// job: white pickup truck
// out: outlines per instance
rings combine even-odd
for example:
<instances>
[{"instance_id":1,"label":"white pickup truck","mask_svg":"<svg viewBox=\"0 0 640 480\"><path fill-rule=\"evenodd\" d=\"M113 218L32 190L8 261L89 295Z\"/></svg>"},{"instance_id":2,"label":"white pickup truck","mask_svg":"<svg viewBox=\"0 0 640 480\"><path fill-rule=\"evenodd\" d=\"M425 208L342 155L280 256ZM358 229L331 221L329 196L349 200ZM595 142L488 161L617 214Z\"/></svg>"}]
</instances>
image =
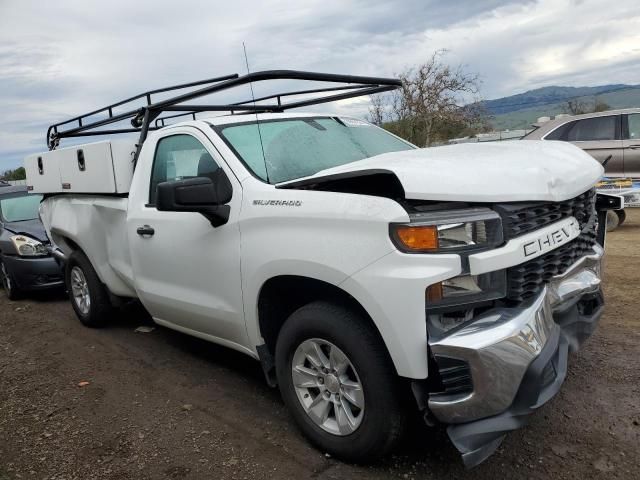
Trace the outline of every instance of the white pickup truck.
<instances>
[{"instance_id":1,"label":"white pickup truck","mask_svg":"<svg viewBox=\"0 0 640 480\"><path fill-rule=\"evenodd\" d=\"M567 358L594 329L603 310L600 272L603 250L598 241L595 185L603 173L601 165L575 146L558 142L509 142L420 149L363 120L329 114L290 112L293 108L396 88L396 80L272 70L174 87L204 87L154 104L149 96L168 89L143 93L146 106L117 115L115 105L51 127L48 136L52 151L26 158L29 189L46 194L40 212L59 259L66 261L66 280L73 308L82 323L93 328L107 324L121 299L138 299L158 324L241 351L260 361L270 384L276 385L302 433L321 450L349 460L363 461L387 452L397 443L414 411L420 410L429 425L443 424L469 467L481 462L497 448L506 433L523 425L528 416L557 393L567 372ZM347 86L289 92L231 105L190 105L186 101L243 84L278 79L344 82ZM125 133L140 132L138 143L109 141L55 150L60 139L98 133ZM167 126L161 112L186 111L192 119ZM133 117L132 127L96 132L98 127ZM321 99L283 103L292 95L324 94ZM196 119L196 112L231 110L231 115Z\"/></svg>"}]
</instances>

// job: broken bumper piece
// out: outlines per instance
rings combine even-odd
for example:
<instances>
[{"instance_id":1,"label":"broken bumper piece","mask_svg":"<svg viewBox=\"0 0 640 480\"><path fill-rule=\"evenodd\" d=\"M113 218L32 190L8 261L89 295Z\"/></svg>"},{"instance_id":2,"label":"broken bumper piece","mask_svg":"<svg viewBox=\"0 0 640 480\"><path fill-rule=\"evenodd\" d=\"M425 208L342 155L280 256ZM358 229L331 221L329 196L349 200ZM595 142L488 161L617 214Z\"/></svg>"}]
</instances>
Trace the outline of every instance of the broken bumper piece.
<instances>
[{"instance_id":1,"label":"broken bumper piece","mask_svg":"<svg viewBox=\"0 0 640 480\"><path fill-rule=\"evenodd\" d=\"M594 331L603 310L604 303L600 285L600 266L603 250L596 246L593 254L580 260L561 276L552 278L542 293L532 302L520 308L491 311L451 335L431 344L431 349L436 358L453 359L468 365L469 391L431 394L428 403L431 412L438 420L449 425L447 431L467 467L473 467L488 458L498 447L507 433L524 425L531 414L551 399L559 390L566 376L568 352L577 350L581 343Z\"/></svg>"}]
</instances>

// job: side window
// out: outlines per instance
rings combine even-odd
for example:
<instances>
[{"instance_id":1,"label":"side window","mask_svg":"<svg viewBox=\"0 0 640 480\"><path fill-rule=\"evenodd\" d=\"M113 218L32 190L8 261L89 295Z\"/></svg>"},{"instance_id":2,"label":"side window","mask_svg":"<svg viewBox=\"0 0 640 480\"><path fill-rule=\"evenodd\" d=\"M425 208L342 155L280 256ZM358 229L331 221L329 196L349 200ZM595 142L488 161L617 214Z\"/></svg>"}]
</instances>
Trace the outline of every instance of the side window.
<instances>
[{"instance_id":1,"label":"side window","mask_svg":"<svg viewBox=\"0 0 640 480\"><path fill-rule=\"evenodd\" d=\"M640 114L629 114L627 118L628 118L628 138L635 140L640 139Z\"/></svg>"},{"instance_id":2,"label":"side window","mask_svg":"<svg viewBox=\"0 0 640 480\"><path fill-rule=\"evenodd\" d=\"M149 204L155 204L157 184L164 182L204 176L212 177L220 167L200 142L190 135L178 134L163 138L157 143L155 154L150 185Z\"/></svg>"},{"instance_id":3,"label":"side window","mask_svg":"<svg viewBox=\"0 0 640 480\"><path fill-rule=\"evenodd\" d=\"M572 128L567 132L566 139L569 141L592 141L615 140L616 136L617 116L602 116L576 121Z\"/></svg>"},{"instance_id":4,"label":"side window","mask_svg":"<svg viewBox=\"0 0 640 480\"><path fill-rule=\"evenodd\" d=\"M554 130L545 136L545 140L560 140L567 141L567 134L573 127L577 123L574 121L563 125Z\"/></svg>"}]
</instances>

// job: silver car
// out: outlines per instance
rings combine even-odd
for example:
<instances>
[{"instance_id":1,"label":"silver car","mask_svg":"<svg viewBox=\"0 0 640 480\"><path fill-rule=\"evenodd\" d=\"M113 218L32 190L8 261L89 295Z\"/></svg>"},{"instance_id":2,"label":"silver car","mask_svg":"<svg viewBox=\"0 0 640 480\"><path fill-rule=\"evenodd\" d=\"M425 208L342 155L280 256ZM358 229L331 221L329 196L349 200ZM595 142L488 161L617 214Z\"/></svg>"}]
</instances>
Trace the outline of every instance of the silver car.
<instances>
[{"instance_id":1,"label":"silver car","mask_svg":"<svg viewBox=\"0 0 640 480\"><path fill-rule=\"evenodd\" d=\"M640 178L640 108L632 108L571 116L561 115L547 122L534 124L535 129L527 135L523 139L568 141L583 149L602 163L606 159L611 156L605 167L606 176Z\"/></svg>"}]
</instances>

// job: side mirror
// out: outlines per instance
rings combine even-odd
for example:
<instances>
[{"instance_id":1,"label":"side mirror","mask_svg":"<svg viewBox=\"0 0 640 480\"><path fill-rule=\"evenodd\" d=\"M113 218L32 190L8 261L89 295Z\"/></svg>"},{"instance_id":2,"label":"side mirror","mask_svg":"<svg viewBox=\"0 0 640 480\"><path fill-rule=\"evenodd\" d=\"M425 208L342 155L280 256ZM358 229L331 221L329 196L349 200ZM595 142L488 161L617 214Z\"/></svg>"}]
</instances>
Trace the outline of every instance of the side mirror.
<instances>
[{"instance_id":1,"label":"side mirror","mask_svg":"<svg viewBox=\"0 0 640 480\"><path fill-rule=\"evenodd\" d=\"M217 227L226 223L229 219L230 207L226 204L232 199L232 185L226 176L220 171L220 175L214 175L213 179L208 177L197 177L184 180L179 180L164 182L157 185L156 196L156 208L161 211L196 212L201 214L211 222L212 226Z\"/></svg>"}]
</instances>

